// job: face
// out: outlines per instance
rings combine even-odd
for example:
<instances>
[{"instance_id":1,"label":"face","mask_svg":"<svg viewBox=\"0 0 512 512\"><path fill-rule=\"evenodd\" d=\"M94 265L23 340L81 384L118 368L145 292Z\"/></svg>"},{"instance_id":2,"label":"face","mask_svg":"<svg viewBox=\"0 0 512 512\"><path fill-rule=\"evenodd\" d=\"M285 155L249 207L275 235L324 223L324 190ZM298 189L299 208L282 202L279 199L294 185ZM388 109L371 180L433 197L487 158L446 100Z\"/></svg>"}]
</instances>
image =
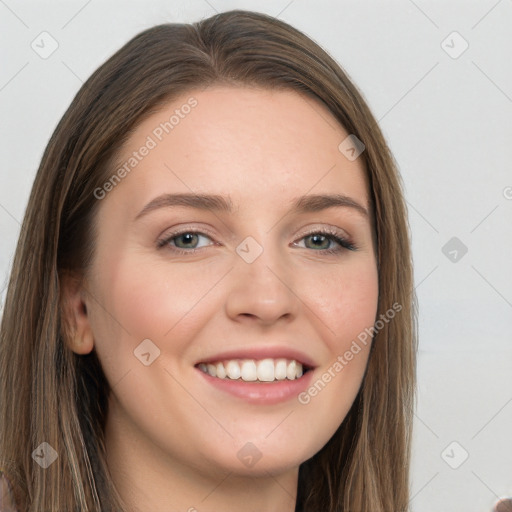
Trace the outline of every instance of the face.
<instances>
[{"instance_id":1,"label":"face","mask_svg":"<svg viewBox=\"0 0 512 512\"><path fill-rule=\"evenodd\" d=\"M110 385L108 429L112 443L125 443L157 467L186 467L202 473L276 474L294 469L321 449L341 424L359 390L367 362L370 344L353 345L359 334L373 325L377 311L378 279L366 177L362 158L350 161L337 147L349 135L322 104L295 92L218 86L185 94L141 123L123 148L113 173L122 178L104 186L96 219L98 229L94 261L86 277L87 319L98 356ZM333 196L334 200L313 198L318 195Z\"/></svg>"}]
</instances>

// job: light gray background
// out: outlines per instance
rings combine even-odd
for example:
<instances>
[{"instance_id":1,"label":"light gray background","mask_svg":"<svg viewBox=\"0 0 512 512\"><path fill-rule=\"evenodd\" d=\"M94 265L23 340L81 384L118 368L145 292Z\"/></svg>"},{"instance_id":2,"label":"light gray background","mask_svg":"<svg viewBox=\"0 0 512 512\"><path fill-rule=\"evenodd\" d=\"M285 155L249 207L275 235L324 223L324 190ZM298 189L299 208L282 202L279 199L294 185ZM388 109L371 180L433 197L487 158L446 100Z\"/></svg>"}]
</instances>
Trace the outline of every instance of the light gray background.
<instances>
[{"instance_id":1,"label":"light gray background","mask_svg":"<svg viewBox=\"0 0 512 512\"><path fill-rule=\"evenodd\" d=\"M512 0L490 0L469 2L410 0L370 2L282 0L273 2L204 0L139 2L86 0L51 2L0 0L0 145L0 289L3 302L8 273L26 203L39 162L50 135L83 81L109 56L142 29L164 22L190 22L232 8L254 9L273 15L301 29L319 43L342 65L362 91L387 137L404 179L412 231L420 333L418 405L415 418L411 499L411 510L416 512L449 511L489 511L498 496L512 495L512 274L511 267L512 211L511 130L512 108ZM46 30L60 45L53 54L44 60L30 47L33 41L42 46L40 34ZM460 248L444 245L455 236L468 250L463 256ZM455 31L470 45L465 52L457 56L464 44Z\"/></svg>"}]
</instances>

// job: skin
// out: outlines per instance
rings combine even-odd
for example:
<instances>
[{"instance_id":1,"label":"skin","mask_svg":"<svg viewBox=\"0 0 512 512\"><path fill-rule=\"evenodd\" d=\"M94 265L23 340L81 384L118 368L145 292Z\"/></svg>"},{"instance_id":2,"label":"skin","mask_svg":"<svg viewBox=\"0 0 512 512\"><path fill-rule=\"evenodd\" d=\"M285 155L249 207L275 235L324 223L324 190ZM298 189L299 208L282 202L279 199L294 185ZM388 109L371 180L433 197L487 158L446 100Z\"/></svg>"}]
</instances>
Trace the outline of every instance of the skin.
<instances>
[{"instance_id":1,"label":"skin","mask_svg":"<svg viewBox=\"0 0 512 512\"><path fill-rule=\"evenodd\" d=\"M224 350L246 347L288 345L303 351L315 362L314 383L348 350L357 335L374 324L377 309L378 279L371 219L347 206L300 214L288 210L293 199L306 194L343 194L369 209L368 187L362 158L350 162L337 148L348 134L322 104L295 92L218 86L188 92L139 124L120 154L121 163L144 144L151 132L192 96L199 102L100 203L97 217L98 235L94 259L82 286L65 286L76 333L71 349L82 355L96 349L112 390L105 436L109 468L121 496L134 511L294 511L299 465L317 453L333 435L346 415L360 387L367 362L370 344L363 348L307 405L295 398L273 405L252 404L210 386L193 365ZM133 221L147 203L161 194L189 192L230 196L236 210L232 213L195 210L184 206L159 208ZM358 250L326 254L323 248L341 248L335 241L314 243L308 234L330 226L357 245ZM144 366L133 354L143 339L151 339L161 352L150 366ZM250 235L264 250L254 262L248 263L235 252L238 245ZM261 452L261 459L250 468L241 463L236 454L249 441ZM208 233L192 241L178 237L161 249L156 243L181 228ZM198 253L181 255L172 252L178 243L185 251L198 246Z\"/></svg>"}]
</instances>

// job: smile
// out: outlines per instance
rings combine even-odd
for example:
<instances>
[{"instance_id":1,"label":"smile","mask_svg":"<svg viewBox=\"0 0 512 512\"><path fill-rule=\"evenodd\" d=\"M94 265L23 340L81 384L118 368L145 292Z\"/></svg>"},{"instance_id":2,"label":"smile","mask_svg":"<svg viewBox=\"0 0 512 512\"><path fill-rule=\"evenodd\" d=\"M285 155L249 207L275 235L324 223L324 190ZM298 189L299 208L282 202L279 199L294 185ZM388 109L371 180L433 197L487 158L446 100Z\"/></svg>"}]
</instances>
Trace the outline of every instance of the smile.
<instances>
[{"instance_id":1,"label":"smile","mask_svg":"<svg viewBox=\"0 0 512 512\"><path fill-rule=\"evenodd\" d=\"M301 378L309 369L299 362L293 359L277 358L278 359L266 358L261 360L251 359L234 359L208 363L198 363L197 368L209 375L218 379L243 381L248 382L269 382L289 380L295 380Z\"/></svg>"}]
</instances>

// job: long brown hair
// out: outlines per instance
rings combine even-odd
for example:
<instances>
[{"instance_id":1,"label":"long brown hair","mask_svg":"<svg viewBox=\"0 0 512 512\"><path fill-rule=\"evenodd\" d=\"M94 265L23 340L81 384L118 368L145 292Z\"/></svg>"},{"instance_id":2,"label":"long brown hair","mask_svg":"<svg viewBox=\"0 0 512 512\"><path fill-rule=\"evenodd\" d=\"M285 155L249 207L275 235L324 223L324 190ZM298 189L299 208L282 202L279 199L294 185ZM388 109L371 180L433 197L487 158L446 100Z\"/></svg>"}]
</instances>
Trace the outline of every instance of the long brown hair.
<instances>
[{"instance_id":1,"label":"long brown hair","mask_svg":"<svg viewBox=\"0 0 512 512\"><path fill-rule=\"evenodd\" d=\"M94 350L88 355L77 355L65 343L67 331L62 308L62 279L65 272L84 273L94 252L94 218L99 203L93 191L109 180L119 149L140 122L170 100L188 90L217 83L297 90L321 101L348 132L364 142L365 150L361 155L367 173L374 220L379 279L378 317L398 303L402 311L375 332L363 384L345 420L326 445L300 467L296 510L307 512L397 512L408 510L410 446L415 389L416 317L409 235L401 182L395 163L382 134L363 97L338 64L311 39L285 23L264 14L238 10L219 14L194 24L163 24L141 32L96 70L79 91L49 141L30 195L12 268L0 332L0 463L13 482L20 511L121 511L124 505L112 482L106 462L103 434L110 390ZM46 469L35 463L32 454L44 441L57 452L57 460Z\"/></svg>"}]
</instances>

